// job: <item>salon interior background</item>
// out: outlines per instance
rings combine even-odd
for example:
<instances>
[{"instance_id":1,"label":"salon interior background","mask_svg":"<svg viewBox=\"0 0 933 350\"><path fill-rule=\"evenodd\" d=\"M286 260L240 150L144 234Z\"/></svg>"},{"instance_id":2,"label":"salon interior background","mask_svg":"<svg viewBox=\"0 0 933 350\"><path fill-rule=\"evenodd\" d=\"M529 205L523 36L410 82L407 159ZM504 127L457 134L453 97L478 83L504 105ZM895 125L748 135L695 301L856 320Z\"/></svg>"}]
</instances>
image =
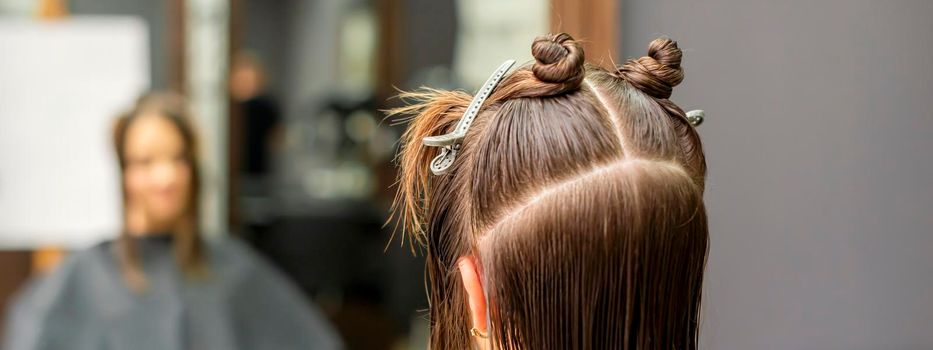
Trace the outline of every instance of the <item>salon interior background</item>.
<instances>
[{"instance_id":1,"label":"salon interior background","mask_svg":"<svg viewBox=\"0 0 933 350\"><path fill-rule=\"evenodd\" d=\"M400 129L382 121L379 110L393 105L394 88L409 89L423 85L473 89L502 58L530 59L526 45L537 34L560 29L587 40L587 58L603 64L639 56L650 39L665 34L678 40L685 52L686 80L672 96L683 107L708 112L702 134L710 168L707 202L712 225L701 336L706 349L933 349L933 207L933 68L933 2L850 0L805 1L541 0L371 0L80 0L64 1L0 0L0 309L27 277L52 267L66 251L114 234L116 190L97 179L114 177L106 136L110 116L145 88L183 90L192 101L205 142L208 183L205 204L209 234L239 234L266 255L326 311L353 349L424 348L422 262L390 239L384 223L394 174L391 161ZM283 146L275 152L271 194L252 195L240 170L244 132L227 86L229 71L238 56L261 62L267 83L262 91L278 102L284 122ZM34 111L60 112L57 119L27 118ZM124 62L117 67L100 67L108 60ZM125 91L112 86L136 86L139 91Z\"/></svg>"}]
</instances>

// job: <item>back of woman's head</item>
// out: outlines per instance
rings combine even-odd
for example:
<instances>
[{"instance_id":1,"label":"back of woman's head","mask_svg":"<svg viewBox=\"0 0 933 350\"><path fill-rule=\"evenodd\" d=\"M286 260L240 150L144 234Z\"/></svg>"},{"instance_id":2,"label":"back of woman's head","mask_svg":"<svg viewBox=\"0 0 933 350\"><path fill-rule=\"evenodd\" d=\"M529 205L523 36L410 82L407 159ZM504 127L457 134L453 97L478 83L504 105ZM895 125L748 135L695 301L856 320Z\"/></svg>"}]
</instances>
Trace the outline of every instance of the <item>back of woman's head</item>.
<instances>
[{"instance_id":1,"label":"back of woman's head","mask_svg":"<svg viewBox=\"0 0 933 350\"><path fill-rule=\"evenodd\" d=\"M703 273L708 239L706 216L702 198L706 168L699 137L683 111L668 99L674 86L682 82L681 51L670 38L652 41L647 55L610 71L585 64L583 48L567 34L538 36L531 47L536 61L513 72L493 91L465 135L447 174L435 176L427 168L437 149L422 144L422 138L450 132L465 111L472 97L466 93L432 90L402 95L417 102L393 112L412 115L399 158L401 169L396 208L400 221L415 239L426 246L432 349L461 349L470 348L471 312L457 263L467 256L475 260L488 305L489 337L494 347L506 349L598 349L695 348Z\"/></svg>"}]
</instances>

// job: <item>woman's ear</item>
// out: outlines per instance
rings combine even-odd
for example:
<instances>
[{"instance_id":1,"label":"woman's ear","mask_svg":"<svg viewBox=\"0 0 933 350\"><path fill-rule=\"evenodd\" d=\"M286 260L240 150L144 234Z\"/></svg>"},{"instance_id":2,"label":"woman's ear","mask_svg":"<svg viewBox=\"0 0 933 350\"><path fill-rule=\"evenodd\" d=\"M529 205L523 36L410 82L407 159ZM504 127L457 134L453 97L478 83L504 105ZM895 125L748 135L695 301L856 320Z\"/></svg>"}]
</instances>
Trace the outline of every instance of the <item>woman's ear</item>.
<instances>
[{"instance_id":1,"label":"woman's ear","mask_svg":"<svg viewBox=\"0 0 933 350\"><path fill-rule=\"evenodd\" d=\"M476 263L475 257L467 256L459 259L457 264L459 269L464 287L467 294L472 322L472 327L483 333L487 333L487 302L482 283Z\"/></svg>"}]
</instances>

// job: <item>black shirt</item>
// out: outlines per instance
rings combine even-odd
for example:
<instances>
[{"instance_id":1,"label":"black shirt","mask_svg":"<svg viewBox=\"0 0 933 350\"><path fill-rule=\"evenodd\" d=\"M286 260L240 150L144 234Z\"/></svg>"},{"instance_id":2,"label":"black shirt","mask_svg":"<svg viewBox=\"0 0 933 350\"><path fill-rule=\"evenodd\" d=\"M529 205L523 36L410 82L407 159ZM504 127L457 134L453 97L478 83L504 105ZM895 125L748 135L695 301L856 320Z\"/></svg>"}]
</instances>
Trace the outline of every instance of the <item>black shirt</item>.
<instances>
[{"instance_id":1,"label":"black shirt","mask_svg":"<svg viewBox=\"0 0 933 350\"><path fill-rule=\"evenodd\" d=\"M243 154L242 170L248 175L266 175L269 171L269 141L272 131L281 121L280 113L276 103L269 97L262 94L240 103L245 148Z\"/></svg>"}]
</instances>

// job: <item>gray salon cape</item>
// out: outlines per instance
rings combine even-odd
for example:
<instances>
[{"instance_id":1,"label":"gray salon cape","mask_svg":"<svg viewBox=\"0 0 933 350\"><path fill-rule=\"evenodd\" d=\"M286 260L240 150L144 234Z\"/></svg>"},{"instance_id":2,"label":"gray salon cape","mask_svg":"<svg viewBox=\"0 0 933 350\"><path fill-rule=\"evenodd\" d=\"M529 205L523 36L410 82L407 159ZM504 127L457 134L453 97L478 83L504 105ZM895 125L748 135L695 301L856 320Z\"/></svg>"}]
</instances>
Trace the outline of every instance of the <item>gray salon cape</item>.
<instances>
[{"instance_id":1,"label":"gray salon cape","mask_svg":"<svg viewBox=\"0 0 933 350\"><path fill-rule=\"evenodd\" d=\"M173 258L170 239L165 237L137 238L140 258L150 286L144 293L135 293L126 287L110 241L73 254L52 273L28 284L16 299L7 318L4 343L5 350L99 350L173 350L178 349L209 350L342 349L341 342L324 316L301 296L300 292L278 272L241 243L231 238L217 238L206 242L209 271L206 277L193 280L182 274Z\"/></svg>"}]
</instances>

